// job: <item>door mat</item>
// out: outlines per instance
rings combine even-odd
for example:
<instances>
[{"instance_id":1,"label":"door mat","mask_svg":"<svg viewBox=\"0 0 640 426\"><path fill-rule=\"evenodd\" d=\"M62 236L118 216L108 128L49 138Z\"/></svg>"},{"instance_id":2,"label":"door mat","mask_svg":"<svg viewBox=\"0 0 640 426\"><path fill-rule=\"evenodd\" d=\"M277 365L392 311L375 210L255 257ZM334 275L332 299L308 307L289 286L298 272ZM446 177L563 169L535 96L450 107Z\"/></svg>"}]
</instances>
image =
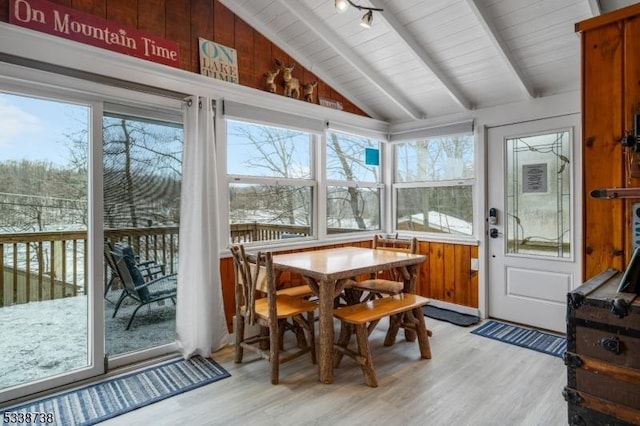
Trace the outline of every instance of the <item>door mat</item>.
<instances>
[{"instance_id":1,"label":"door mat","mask_svg":"<svg viewBox=\"0 0 640 426\"><path fill-rule=\"evenodd\" d=\"M230 377L229 373L211 359L196 356L186 360L177 360L169 363L151 367L136 372L70 391L62 394L33 401L14 407L4 409L0 416L11 423L18 424L35 424L69 426L92 425L147 405L219 380Z\"/></svg>"},{"instance_id":2,"label":"door mat","mask_svg":"<svg viewBox=\"0 0 640 426\"><path fill-rule=\"evenodd\" d=\"M566 350L567 342L565 337L554 335L533 329L529 329L492 320L490 320L470 332L470 333L526 348L558 357L562 357Z\"/></svg>"},{"instance_id":3,"label":"door mat","mask_svg":"<svg viewBox=\"0 0 640 426\"><path fill-rule=\"evenodd\" d=\"M476 324L480 321L480 318L477 316L466 314L461 313L453 311L428 305L422 307L424 315L428 317L449 322L456 325L465 327Z\"/></svg>"}]
</instances>

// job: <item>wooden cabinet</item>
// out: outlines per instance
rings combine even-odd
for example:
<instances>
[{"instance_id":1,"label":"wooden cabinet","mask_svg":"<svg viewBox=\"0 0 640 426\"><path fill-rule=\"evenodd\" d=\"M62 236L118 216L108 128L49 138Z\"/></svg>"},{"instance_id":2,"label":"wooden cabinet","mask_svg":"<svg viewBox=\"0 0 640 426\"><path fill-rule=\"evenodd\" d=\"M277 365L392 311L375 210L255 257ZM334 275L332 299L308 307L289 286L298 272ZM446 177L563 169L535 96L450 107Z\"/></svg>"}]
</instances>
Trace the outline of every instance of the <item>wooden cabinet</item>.
<instances>
[{"instance_id":1,"label":"wooden cabinet","mask_svg":"<svg viewBox=\"0 0 640 426\"><path fill-rule=\"evenodd\" d=\"M627 159L620 141L627 131L632 131L634 109L640 102L640 3L577 24L576 29L581 35L582 69L583 175L584 195L583 206L583 244L584 262L583 279L586 280L610 268L623 269L631 254L630 222L631 218L631 205L640 199L614 200L593 199L588 195L594 189L606 187L640 187L640 178L631 178L628 171Z\"/></svg>"},{"instance_id":2,"label":"wooden cabinet","mask_svg":"<svg viewBox=\"0 0 640 426\"><path fill-rule=\"evenodd\" d=\"M640 424L640 300L634 295L616 292L622 274L616 270L609 270L597 275L569 294L567 310L567 351L565 355L568 377L564 395L568 405L568 419L570 425L623 425Z\"/></svg>"}]
</instances>

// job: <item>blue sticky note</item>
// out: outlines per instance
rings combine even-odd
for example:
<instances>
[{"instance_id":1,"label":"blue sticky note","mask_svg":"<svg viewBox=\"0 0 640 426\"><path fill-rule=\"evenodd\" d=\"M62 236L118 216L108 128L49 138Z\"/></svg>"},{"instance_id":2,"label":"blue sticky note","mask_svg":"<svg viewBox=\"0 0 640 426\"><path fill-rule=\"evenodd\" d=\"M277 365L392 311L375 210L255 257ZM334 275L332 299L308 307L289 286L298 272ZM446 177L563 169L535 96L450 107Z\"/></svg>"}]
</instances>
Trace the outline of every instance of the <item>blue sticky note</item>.
<instances>
[{"instance_id":1,"label":"blue sticky note","mask_svg":"<svg viewBox=\"0 0 640 426\"><path fill-rule=\"evenodd\" d=\"M374 165L378 166L380 164L379 155L379 149L371 148L365 148L365 164L368 165Z\"/></svg>"}]
</instances>

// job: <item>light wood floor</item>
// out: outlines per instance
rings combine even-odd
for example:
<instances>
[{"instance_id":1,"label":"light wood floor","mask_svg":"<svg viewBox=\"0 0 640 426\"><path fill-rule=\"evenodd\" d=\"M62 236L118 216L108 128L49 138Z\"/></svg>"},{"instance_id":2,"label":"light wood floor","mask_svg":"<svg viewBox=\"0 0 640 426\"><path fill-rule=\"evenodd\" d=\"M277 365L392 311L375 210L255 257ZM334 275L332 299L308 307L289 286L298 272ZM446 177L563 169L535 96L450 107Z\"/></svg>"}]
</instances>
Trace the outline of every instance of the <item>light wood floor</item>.
<instances>
[{"instance_id":1,"label":"light wood floor","mask_svg":"<svg viewBox=\"0 0 640 426\"><path fill-rule=\"evenodd\" d=\"M234 364L232 346L213 354L213 358L231 373L231 377L131 412L103 423L109 425L337 425L434 425L539 425L550 426L567 424L566 404L561 394L566 382L566 368L559 358L470 334L472 327L464 328L427 318L428 327L434 332L431 342L433 356L431 360L420 360L417 343L408 343L402 338L391 348L382 347L386 325L381 323L371 336L374 364L379 382L378 389L364 385L360 368L350 359L346 358L335 372L335 382L328 386L317 381L317 369L306 356L281 366L279 386L270 384L268 363L247 351L243 364Z\"/></svg>"}]
</instances>

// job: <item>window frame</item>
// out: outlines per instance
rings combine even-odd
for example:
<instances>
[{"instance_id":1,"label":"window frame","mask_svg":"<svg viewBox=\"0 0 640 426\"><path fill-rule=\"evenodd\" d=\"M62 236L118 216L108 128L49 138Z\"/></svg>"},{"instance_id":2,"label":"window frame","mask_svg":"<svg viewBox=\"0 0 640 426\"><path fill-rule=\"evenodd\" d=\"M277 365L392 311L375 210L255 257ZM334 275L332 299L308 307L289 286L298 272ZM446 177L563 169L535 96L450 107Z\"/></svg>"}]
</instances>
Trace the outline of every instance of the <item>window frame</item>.
<instances>
[{"instance_id":1,"label":"window frame","mask_svg":"<svg viewBox=\"0 0 640 426\"><path fill-rule=\"evenodd\" d=\"M324 204L321 209L324 213L322 224L325 238L329 239L350 236L365 236L369 237L374 234L384 232L385 226L384 204L386 200L385 195L384 172L384 144L385 142L372 137L342 131L333 129L327 129L322 139L323 151L322 158L324 166L321 175L323 179L322 186L324 190L323 198ZM377 148L379 152L379 166L378 182L366 181L328 179L327 174L328 145L327 140L330 133L355 137L377 142ZM379 227L376 229L367 229L329 234L328 217L327 213L328 205L328 193L329 187L378 189L379 199L378 211L379 221Z\"/></svg>"},{"instance_id":2,"label":"window frame","mask_svg":"<svg viewBox=\"0 0 640 426\"><path fill-rule=\"evenodd\" d=\"M220 157L218 163L224 173L224 179L220 179L220 201L225 203L227 207L220 215L220 239L221 247L227 248L232 244L231 234L230 185L235 184L260 185L276 187L280 185L298 187L308 187L312 190L311 223L310 228L311 232L310 236L281 240L248 241L242 244L254 248L265 246L271 247L281 245L296 244L303 243L319 239L318 226L319 221L318 212L318 190L319 186L317 168L317 149L320 137L314 131L291 127L281 124L275 124L233 116L222 116L219 121L220 125L216 127L220 130L215 139L222 138L224 148L220 150ZM228 120L254 126L263 126L283 129L306 133L309 137L309 157L310 179L243 175L227 173L228 158L227 153L229 143L228 132Z\"/></svg>"},{"instance_id":3,"label":"window frame","mask_svg":"<svg viewBox=\"0 0 640 426\"><path fill-rule=\"evenodd\" d=\"M422 137L415 137L410 139L394 141L392 148L393 164L391 190L391 221L390 228L392 232L413 235L423 238L448 242L477 243L480 230L478 215L478 190L477 186L479 169L478 158L479 152L477 144L478 139L474 132L462 132L448 133L440 134L429 134ZM398 222L398 189L440 188L445 187L471 187L472 235L465 235L424 231L399 230L397 226ZM399 146L406 143L412 143L452 136L470 136L473 150L473 176L469 178L460 178L454 179L405 182L398 182L398 176Z\"/></svg>"}]
</instances>

